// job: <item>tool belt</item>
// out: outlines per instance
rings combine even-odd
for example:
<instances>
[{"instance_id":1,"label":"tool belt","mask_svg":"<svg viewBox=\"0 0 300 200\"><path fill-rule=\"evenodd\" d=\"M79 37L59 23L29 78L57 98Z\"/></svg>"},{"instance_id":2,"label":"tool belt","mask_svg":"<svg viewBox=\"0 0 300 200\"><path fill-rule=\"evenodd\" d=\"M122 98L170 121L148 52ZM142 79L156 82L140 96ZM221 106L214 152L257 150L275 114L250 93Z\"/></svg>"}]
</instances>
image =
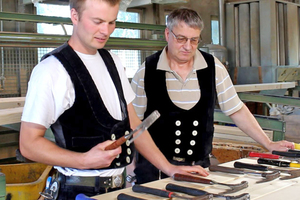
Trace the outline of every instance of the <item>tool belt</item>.
<instances>
[{"instance_id":1,"label":"tool belt","mask_svg":"<svg viewBox=\"0 0 300 200\"><path fill-rule=\"evenodd\" d=\"M185 158L173 157L172 159L168 159L168 160L171 164L178 165L189 165L187 166L199 165L203 167L204 167L204 168L209 166L210 162L208 157L203 160L195 161L186 161Z\"/></svg>"},{"instance_id":2,"label":"tool belt","mask_svg":"<svg viewBox=\"0 0 300 200\"><path fill-rule=\"evenodd\" d=\"M71 176L66 176L60 173L58 175L61 187L61 188L74 187L81 186L86 188L87 187L93 188L95 192L103 192L101 191L107 192L111 190L112 189L118 188L119 189L124 187L125 179L125 169L122 174L114 176L104 177L95 176L93 177Z\"/></svg>"}]
</instances>

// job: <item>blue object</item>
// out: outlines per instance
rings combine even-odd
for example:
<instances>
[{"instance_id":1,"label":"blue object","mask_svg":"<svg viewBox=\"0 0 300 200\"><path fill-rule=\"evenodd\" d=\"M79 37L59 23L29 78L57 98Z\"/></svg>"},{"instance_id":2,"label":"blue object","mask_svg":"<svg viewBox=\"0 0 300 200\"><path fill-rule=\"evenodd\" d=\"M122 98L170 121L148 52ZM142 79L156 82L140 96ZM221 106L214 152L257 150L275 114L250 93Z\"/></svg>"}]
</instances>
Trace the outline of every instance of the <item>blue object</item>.
<instances>
[{"instance_id":1,"label":"blue object","mask_svg":"<svg viewBox=\"0 0 300 200\"><path fill-rule=\"evenodd\" d=\"M97 200L93 198L91 198L83 194L78 194L75 199L76 200Z\"/></svg>"},{"instance_id":2,"label":"blue object","mask_svg":"<svg viewBox=\"0 0 300 200\"><path fill-rule=\"evenodd\" d=\"M52 177L50 176L47 178L46 185L45 189L48 190L50 186L51 180L52 182Z\"/></svg>"}]
</instances>

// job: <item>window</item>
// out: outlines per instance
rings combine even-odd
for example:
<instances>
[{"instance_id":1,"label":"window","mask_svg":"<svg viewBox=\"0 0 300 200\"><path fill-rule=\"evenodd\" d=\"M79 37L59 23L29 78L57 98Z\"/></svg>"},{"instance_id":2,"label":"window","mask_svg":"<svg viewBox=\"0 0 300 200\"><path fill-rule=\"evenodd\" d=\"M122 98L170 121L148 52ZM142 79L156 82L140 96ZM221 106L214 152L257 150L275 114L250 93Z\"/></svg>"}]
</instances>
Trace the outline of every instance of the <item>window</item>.
<instances>
[{"instance_id":1,"label":"window","mask_svg":"<svg viewBox=\"0 0 300 200\"><path fill-rule=\"evenodd\" d=\"M111 51L119 56L122 61L123 65L124 65L126 70L126 74L128 78L132 78L139 67L141 63L141 54L140 50L111 50ZM110 37L134 38L140 38L140 30L122 29L118 29L117 27ZM140 22L140 14L136 12L129 12L119 11L117 21L125 22L138 23Z\"/></svg>"},{"instance_id":2,"label":"window","mask_svg":"<svg viewBox=\"0 0 300 200\"><path fill-rule=\"evenodd\" d=\"M121 60L126 69L126 73L128 78L132 78L141 63L141 58L140 54L141 54L139 50L110 50L119 56ZM37 14L40 15L52 16L63 17L70 17L70 10L69 5L56 5L39 3L37 6ZM37 27L38 33L62 35L66 33L65 32L61 25L46 24L42 23L38 23ZM140 21L140 12L129 12L119 11L117 21L122 21L126 22L139 23ZM120 29L116 28L111 37L136 38L140 38L140 30ZM53 48L39 48L38 53L38 60L45 54L53 50ZM64 25L68 35L72 34L72 25Z\"/></svg>"},{"instance_id":3,"label":"window","mask_svg":"<svg viewBox=\"0 0 300 200\"><path fill-rule=\"evenodd\" d=\"M211 19L211 31L212 43L215 44L219 44L219 21L217 16L212 16Z\"/></svg>"},{"instance_id":4,"label":"window","mask_svg":"<svg viewBox=\"0 0 300 200\"><path fill-rule=\"evenodd\" d=\"M36 7L37 13L37 15L51 16L62 17L70 17L70 11L69 6L63 5L58 5L48 4L38 3ZM63 29L62 25L57 24L39 23L37 25L37 32L40 33L48 34L65 35L65 34L64 27L68 36L72 34L72 29L73 29L72 25L64 25ZM38 48L38 61L39 59L39 62L43 55L47 53L52 51L54 48Z\"/></svg>"}]
</instances>

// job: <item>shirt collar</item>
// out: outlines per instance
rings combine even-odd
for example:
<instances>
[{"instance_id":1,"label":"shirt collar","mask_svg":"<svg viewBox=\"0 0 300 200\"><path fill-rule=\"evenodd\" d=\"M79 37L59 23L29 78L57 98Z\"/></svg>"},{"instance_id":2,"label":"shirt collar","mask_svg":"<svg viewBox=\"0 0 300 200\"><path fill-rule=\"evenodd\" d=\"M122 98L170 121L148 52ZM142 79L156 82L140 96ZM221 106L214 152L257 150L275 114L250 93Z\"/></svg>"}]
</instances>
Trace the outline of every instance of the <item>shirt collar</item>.
<instances>
[{"instance_id":1,"label":"shirt collar","mask_svg":"<svg viewBox=\"0 0 300 200\"><path fill-rule=\"evenodd\" d=\"M158 64L157 65L157 69L160 70L167 71L171 72L172 70L170 68L166 52L167 46L165 46L159 58ZM207 68L207 64L203 56L200 52L201 51L196 50L196 52L194 58L194 62L193 69L198 70L202 69ZM195 64L196 63L198 64Z\"/></svg>"}]
</instances>

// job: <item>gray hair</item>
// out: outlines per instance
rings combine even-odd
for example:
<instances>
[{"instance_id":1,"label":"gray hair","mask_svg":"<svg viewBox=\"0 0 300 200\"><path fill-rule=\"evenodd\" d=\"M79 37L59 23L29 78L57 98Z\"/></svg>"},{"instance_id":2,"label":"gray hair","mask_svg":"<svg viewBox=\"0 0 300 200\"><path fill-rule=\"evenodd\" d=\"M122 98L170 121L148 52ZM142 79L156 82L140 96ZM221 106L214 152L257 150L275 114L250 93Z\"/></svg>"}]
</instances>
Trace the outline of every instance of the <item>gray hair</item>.
<instances>
[{"instance_id":1,"label":"gray hair","mask_svg":"<svg viewBox=\"0 0 300 200\"><path fill-rule=\"evenodd\" d=\"M204 27L204 24L202 19L200 15L195 11L191 9L187 8L180 8L173 11L168 15L167 20L167 28L170 30L172 30L174 26L176 26L181 22L185 22L188 26L193 28L200 29L200 31L202 31Z\"/></svg>"}]
</instances>

